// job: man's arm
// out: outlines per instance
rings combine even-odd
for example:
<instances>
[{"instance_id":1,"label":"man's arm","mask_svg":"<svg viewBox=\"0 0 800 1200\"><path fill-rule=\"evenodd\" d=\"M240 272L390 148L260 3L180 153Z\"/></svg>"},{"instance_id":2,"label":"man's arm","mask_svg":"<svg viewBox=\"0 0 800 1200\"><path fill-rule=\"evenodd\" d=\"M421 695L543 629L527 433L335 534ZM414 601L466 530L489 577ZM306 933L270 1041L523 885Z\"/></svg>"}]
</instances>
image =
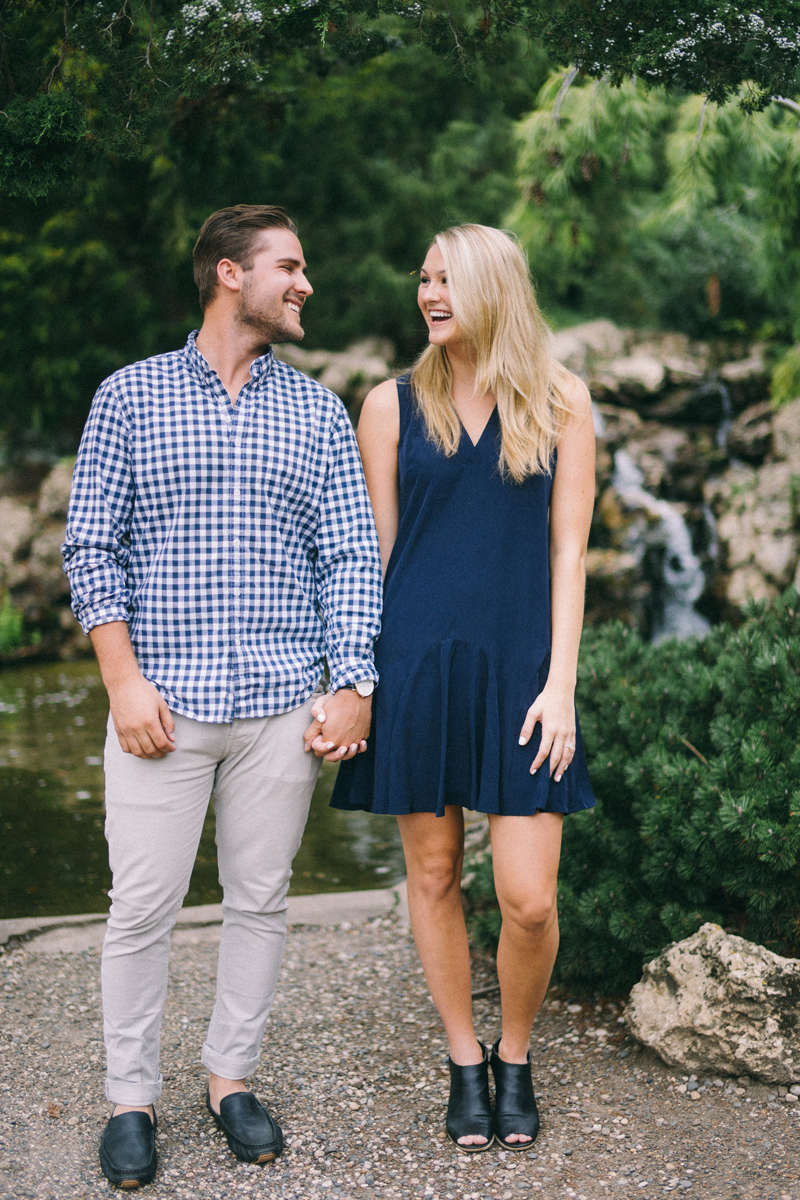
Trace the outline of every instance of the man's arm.
<instances>
[{"instance_id":1,"label":"man's arm","mask_svg":"<svg viewBox=\"0 0 800 1200\"><path fill-rule=\"evenodd\" d=\"M355 437L343 407L332 428L327 474L316 536L318 556L316 566L317 594L325 629L326 653L331 679L331 694L320 701L315 711L325 711L324 727L316 720L306 733L306 746L329 761L338 761L365 748L371 720L371 697L363 698L351 689L358 680L377 680L372 644L379 631L382 594L380 554L375 526Z\"/></svg>"},{"instance_id":2,"label":"man's arm","mask_svg":"<svg viewBox=\"0 0 800 1200\"><path fill-rule=\"evenodd\" d=\"M112 718L122 751L143 758L161 758L174 749L174 721L165 701L154 686L142 674L131 645L127 623L115 622L95 626L89 634L97 656L104 684L108 694Z\"/></svg>"},{"instance_id":3,"label":"man's arm","mask_svg":"<svg viewBox=\"0 0 800 1200\"><path fill-rule=\"evenodd\" d=\"M113 381L107 380L98 390L83 435L75 467L63 553L65 570L70 579L72 608L83 629L91 638L109 697L112 716L122 749L139 757L161 757L172 749L173 720L163 699L141 673L129 637L130 596L127 579L131 521L135 492L128 449L129 427L124 399L116 393Z\"/></svg>"}]
</instances>

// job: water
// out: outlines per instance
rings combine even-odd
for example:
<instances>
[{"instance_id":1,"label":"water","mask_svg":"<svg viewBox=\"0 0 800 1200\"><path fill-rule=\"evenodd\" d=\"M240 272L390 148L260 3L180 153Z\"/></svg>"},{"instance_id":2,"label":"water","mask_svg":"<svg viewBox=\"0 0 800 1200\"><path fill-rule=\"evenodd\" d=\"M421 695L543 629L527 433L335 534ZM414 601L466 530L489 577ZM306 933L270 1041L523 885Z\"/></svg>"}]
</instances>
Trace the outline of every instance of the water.
<instances>
[{"instance_id":1,"label":"water","mask_svg":"<svg viewBox=\"0 0 800 1200\"><path fill-rule=\"evenodd\" d=\"M615 453L613 485L619 495L631 508L643 510L647 518L632 525L629 535L631 549L640 560L649 548L658 548L663 552L662 582L658 598L660 609L655 618L652 636L654 643L670 636L685 638L704 635L709 629L711 624L693 608L705 589L705 577L700 559L694 552L688 527L678 507L668 501L655 498L643 488L644 476L627 451L620 449Z\"/></svg>"},{"instance_id":2,"label":"water","mask_svg":"<svg viewBox=\"0 0 800 1200\"><path fill-rule=\"evenodd\" d=\"M103 784L102 757L108 707L98 670L92 662L0 668L0 918L105 912L110 878L103 827ZM344 813L327 807L337 767L323 763L303 841L295 861L290 894L354 890L389 885L404 876L403 856L395 819L360 813ZM192 905L218 902L222 898L217 878L213 810L210 806L186 903Z\"/></svg>"}]
</instances>

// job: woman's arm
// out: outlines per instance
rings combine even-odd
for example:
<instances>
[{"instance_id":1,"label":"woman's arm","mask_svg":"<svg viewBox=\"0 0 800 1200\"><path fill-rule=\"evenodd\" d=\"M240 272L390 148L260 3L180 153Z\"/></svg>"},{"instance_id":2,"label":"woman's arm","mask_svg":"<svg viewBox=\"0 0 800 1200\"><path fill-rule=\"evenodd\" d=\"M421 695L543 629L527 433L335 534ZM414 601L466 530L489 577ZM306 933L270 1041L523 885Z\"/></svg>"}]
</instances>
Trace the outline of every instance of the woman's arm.
<instances>
[{"instance_id":1,"label":"woman's arm","mask_svg":"<svg viewBox=\"0 0 800 1200\"><path fill-rule=\"evenodd\" d=\"M528 711L520 739L521 744L527 743L538 720L542 725L541 745L531 768L533 774L550 755L550 772L558 782L573 756L576 732L574 706L578 653L583 620L585 584L585 558L595 494L595 441L589 393L584 384L573 376L570 392L573 414L558 446L558 458L551 499L549 533L550 553L552 642L550 670L545 688Z\"/></svg>"},{"instance_id":2,"label":"woman's arm","mask_svg":"<svg viewBox=\"0 0 800 1200\"><path fill-rule=\"evenodd\" d=\"M399 407L396 382L388 379L372 390L367 396L362 407L357 432L357 438L377 530L384 576L397 534L399 519L398 473Z\"/></svg>"}]
</instances>

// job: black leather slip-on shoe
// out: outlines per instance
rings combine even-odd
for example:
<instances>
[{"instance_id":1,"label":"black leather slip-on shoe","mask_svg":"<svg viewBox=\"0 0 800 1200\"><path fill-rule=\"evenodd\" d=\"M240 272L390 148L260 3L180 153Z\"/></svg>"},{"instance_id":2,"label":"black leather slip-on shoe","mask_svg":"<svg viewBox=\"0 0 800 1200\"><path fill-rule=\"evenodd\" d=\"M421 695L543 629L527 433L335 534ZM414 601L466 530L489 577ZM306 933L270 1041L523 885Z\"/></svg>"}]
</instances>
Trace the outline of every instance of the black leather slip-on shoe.
<instances>
[{"instance_id":1,"label":"black leather slip-on shoe","mask_svg":"<svg viewBox=\"0 0 800 1200\"><path fill-rule=\"evenodd\" d=\"M109 1119L100 1140L99 1153L102 1170L111 1183L125 1190L133 1190L145 1186L153 1179L157 1166L156 1136L157 1120L155 1113L152 1122L147 1112L131 1111L122 1113Z\"/></svg>"},{"instance_id":2,"label":"black leather slip-on shoe","mask_svg":"<svg viewBox=\"0 0 800 1200\"><path fill-rule=\"evenodd\" d=\"M526 1151L532 1148L538 1135L540 1122L532 1084L530 1051L526 1065L507 1063L498 1056L499 1040L492 1048L490 1062L495 1082L495 1102L494 1123L496 1140L506 1151ZM510 1142L506 1140L510 1134L527 1135L530 1140L523 1142Z\"/></svg>"},{"instance_id":3,"label":"black leather slip-on shoe","mask_svg":"<svg viewBox=\"0 0 800 1200\"><path fill-rule=\"evenodd\" d=\"M482 1062L474 1065L460 1066L448 1058L450 1077L450 1092L446 1120L446 1131L449 1138L459 1151L466 1154L474 1154L489 1151L494 1139L493 1124L488 1082L488 1049L480 1043L484 1056ZM462 1144L457 1139L468 1135L483 1136L487 1141L477 1144Z\"/></svg>"},{"instance_id":4,"label":"black leather slip-on shoe","mask_svg":"<svg viewBox=\"0 0 800 1200\"><path fill-rule=\"evenodd\" d=\"M212 1109L208 1090L206 1096L206 1106L220 1129L225 1133L228 1145L233 1154L242 1161L263 1164L273 1161L283 1150L283 1134L278 1124L252 1092L237 1092L221 1099L219 1115Z\"/></svg>"}]
</instances>

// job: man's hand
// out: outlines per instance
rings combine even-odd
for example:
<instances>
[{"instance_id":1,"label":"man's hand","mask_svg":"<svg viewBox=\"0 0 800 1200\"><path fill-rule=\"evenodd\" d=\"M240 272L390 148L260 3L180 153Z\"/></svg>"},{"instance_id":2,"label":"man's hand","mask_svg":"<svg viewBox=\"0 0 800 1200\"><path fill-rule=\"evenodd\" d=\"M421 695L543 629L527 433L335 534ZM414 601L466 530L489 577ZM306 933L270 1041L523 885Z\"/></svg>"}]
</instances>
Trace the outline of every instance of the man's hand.
<instances>
[{"instance_id":1,"label":"man's hand","mask_svg":"<svg viewBox=\"0 0 800 1200\"><path fill-rule=\"evenodd\" d=\"M314 719L304 734L305 750L329 762L337 762L348 759L366 750L371 721L372 696L362 697L353 689L341 688L337 692L319 697L312 710Z\"/></svg>"},{"instance_id":2,"label":"man's hand","mask_svg":"<svg viewBox=\"0 0 800 1200\"><path fill-rule=\"evenodd\" d=\"M130 753L137 757L156 759L162 758L175 749L174 738L175 723L166 702L153 685L140 674L138 679L134 677L123 684L108 690L112 717L121 748L126 753Z\"/></svg>"},{"instance_id":3,"label":"man's hand","mask_svg":"<svg viewBox=\"0 0 800 1200\"><path fill-rule=\"evenodd\" d=\"M130 643L127 624L123 622L112 622L92 629L90 633L108 695L113 722L123 752L144 758L159 759L174 750L174 721L166 703L157 690L142 674Z\"/></svg>"}]
</instances>

